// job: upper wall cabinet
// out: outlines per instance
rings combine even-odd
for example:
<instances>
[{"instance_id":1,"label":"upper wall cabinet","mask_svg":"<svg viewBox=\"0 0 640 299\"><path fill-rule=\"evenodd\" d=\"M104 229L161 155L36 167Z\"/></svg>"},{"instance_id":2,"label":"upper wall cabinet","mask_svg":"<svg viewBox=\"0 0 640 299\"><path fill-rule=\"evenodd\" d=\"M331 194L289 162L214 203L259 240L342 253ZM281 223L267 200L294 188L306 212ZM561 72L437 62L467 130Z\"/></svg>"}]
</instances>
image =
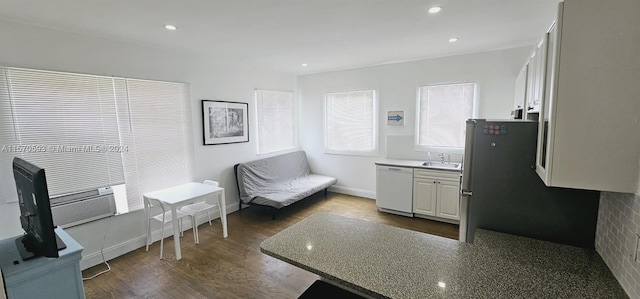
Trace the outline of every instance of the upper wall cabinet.
<instances>
[{"instance_id":1,"label":"upper wall cabinet","mask_svg":"<svg viewBox=\"0 0 640 299\"><path fill-rule=\"evenodd\" d=\"M544 62L543 89L540 109L536 171L546 184L550 186L632 193L637 192L640 178L640 58L640 1L631 1L565 0L559 7L559 14L556 22L547 33L543 45L548 54Z\"/></svg>"},{"instance_id":2,"label":"upper wall cabinet","mask_svg":"<svg viewBox=\"0 0 640 299\"><path fill-rule=\"evenodd\" d=\"M537 120L540 109L544 91L544 79L546 67L547 45L546 37L539 41L531 53L521 70L516 80L514 109L524 108L525 119L530 119Z\"/></svg>"},{"instance_id":3,"label":"upper wall cabinet","mask_svg":"<svg viewBox=\"0 0 640 299\"><path fill-rule=\"evenodd\" d=\"M546 37L539 41L535 49L535 55L531 62L533 64L532 69L532 84L530 94L528 101L528 110L536 113L540 111L540 106L542 101L544 84L544 80L546 56L547 52L546 46Z\"/></svg>"},{"instance_id":4,"label":"upper wall cabinet","mask_svg":"<svg viewBox=\"0 0 640 299\"><path fill-rule=\"evenodd\" d=\"M528 64L525 64L520 71L516 79L514 105L513 110L523 109L526 102L526 96L527 78Z\"/></svg>"}]
</instances>

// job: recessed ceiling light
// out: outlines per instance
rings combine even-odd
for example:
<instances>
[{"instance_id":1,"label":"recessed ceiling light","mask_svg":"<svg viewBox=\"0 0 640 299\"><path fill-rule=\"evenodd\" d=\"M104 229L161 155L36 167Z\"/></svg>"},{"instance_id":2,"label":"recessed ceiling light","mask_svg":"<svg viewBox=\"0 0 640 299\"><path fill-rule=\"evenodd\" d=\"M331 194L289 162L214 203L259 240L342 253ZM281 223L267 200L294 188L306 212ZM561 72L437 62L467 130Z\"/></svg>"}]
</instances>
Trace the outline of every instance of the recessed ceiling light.
<instances>
[{"instance_id":1,"label":"recessed ceiling light","mask_svg":"<svg viewBox=\"0 0 640 299\"><path fill-rule=\"evenodd\" d=\"M428 11L429 13L434 14L439 12L443 9L441 7L437 6L433 7L431 7Z\"/></svg>"},{"instance_id":2,"label":"recessed ceiling light","mask_svg":"<svg viewBox=\"0 0 640 299\"><path fill-rule=\"evenodd\" d=\"M306 63L301 64L302 67L306 67L309 65Z\"/></svg>"},{"instance_id":3,"label":"recessed ceiling light","mask_svg":"<svg viewBox=\"0 0 640 299\"><path fill-rule=\"evenodd\" d=\"M178 28L176 26L172 25L165 25L165 27L164 25L165 29L172 31L174 31Z\"/></svg>"},{"instance_id":4,"label":"recessed ceiling light","mask_svg":"<svg viewBox=\"0 0 640 299\"><path fill-rule=\"evenodd\" d=\"M450 43L454 43L458 41L458 38L450 38L449 41Z\"/></svg>"}]
</instances>

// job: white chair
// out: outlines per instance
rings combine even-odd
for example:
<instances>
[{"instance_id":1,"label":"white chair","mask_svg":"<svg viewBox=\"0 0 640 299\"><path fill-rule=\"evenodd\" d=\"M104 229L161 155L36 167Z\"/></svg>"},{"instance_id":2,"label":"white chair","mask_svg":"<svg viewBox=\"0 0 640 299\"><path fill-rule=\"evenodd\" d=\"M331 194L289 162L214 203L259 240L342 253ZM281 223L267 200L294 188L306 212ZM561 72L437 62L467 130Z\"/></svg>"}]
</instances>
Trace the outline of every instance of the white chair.
<instances>
[{"instance_id":1,"label":"white chair","mask_svg":"<svg viewBox=\"0 0 640 299\"><path fill-rule=\"evenodd\" d=\"M163 251L164 229L166 224L172 222L172 210L167 211L162 203L158 199L144 197L144 201L147 213L147 230L146 251L148 251L151 243L151 219L155 220L161 223L162 229L161 227L160 252L160 259L163 259ZM183 236L183 230L182 221L184 217L190 217L192 225L193 226L195 222L193 217L178 210L176 217L179 221L179 227L181 236ZM162 213L151 217L151 211L153 207L157 207L161 209ZM194 240L196 237L196 230L194 230Z\"/></svg>"},{"instance_id":2,"label":"white chair","mask_svg":"<svg viewBox=\"0 0 640 299\"><path fill-rule=\"evenodd\" d=\"M206 211L210 225L212 225L210 211L212 209L217 207L221 216L222 214L220 199L220 194L216 195L217 205L211 204L205 201L201 201L181 207L180 211L191 216L195 224L193 225L196 242L196 244L199 244L198 223L197 219L198 213ZM208 185L219 186L218 182L209 180L205 180L203 184L210 184Z\"/></svg>"}]
</instances>

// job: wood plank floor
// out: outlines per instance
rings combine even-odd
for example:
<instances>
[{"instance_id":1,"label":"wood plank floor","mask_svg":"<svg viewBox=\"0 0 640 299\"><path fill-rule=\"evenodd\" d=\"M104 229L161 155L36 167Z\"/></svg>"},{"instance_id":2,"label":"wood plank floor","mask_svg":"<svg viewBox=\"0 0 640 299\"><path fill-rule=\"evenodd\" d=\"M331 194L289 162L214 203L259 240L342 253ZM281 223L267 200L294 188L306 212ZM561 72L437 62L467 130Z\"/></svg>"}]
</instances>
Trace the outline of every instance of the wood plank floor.
<instances>
[{"instance_id":1,"label":"wood plank floor","mask_svg":"<svg viewBox=\"0 0 640 299\"><path fill-rule=\"evenodd\" d=\"M159 242L154 242L147 253L144 247L111 260L112 271L84 282L86 298L296 298L317 279L316 275L261 253L258 247L264 240L293 224L316 212L328 212L354 218L377 222L455 239L458 237L458 226L422 219L399 216L378 212L374 200L329 192L327 199L320 193L280 211L276 220L272 220L269 211L254 206L228 216L228 238L222 238L220 220L216 219L211 227L206 223L199 226L200 244L194 245L192 231L186 231L181 242L183 259L175 261L172 236L165 239L164 260L159 259ZM82 272L87 277L104 269L104 265L98 265Z\"/></svg>"}]
</instances>

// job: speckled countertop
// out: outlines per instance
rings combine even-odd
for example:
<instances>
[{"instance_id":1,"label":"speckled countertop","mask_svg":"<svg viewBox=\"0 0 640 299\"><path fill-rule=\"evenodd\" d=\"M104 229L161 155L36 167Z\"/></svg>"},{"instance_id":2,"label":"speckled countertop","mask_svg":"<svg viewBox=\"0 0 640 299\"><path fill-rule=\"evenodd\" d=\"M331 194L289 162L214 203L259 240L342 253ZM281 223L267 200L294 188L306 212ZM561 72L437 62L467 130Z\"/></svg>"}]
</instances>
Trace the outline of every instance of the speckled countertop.
<instances>
[{"instance_id":1,"label":"speckled countertop","mask_svg":"<svg viewBox=\"0 0 640 299\"><path fill-rule=\"evenodd\" d=\"M600 257L595 251L484 230L477 230L474 244L461 243L455 240L394 227L388 225L350 218L327 213L317 213L282 231L262 243L260 250L264 253L376 298L628 298Z\"/></svg>"}]
</instances>

